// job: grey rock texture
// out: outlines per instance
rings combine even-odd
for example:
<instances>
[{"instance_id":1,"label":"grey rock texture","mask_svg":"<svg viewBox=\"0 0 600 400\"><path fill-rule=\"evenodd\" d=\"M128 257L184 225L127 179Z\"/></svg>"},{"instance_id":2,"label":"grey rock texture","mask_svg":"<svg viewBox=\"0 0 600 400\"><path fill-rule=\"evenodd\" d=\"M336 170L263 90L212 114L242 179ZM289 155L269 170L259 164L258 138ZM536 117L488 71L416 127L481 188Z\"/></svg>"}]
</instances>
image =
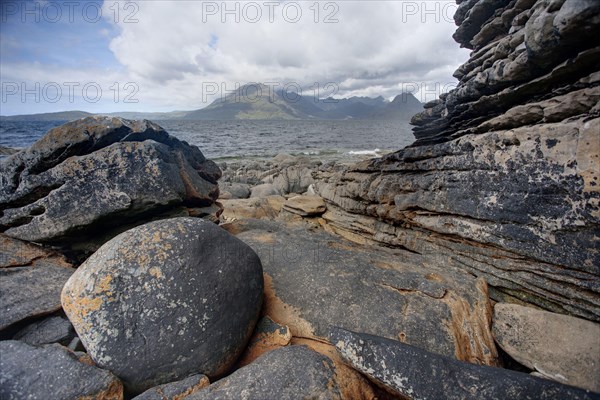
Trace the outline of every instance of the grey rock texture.
<instances>
[{"instance_id":1,"label":"grey rock texture","mask_svg":"<svg viewBox=\"0 0 600 400\"><path fill-rule=\"evenodd\" d=\"M585 0L468 0L460 3L455 17L459 25L455 38L463 45L473 49L470 60L457 70L458 87L431 104L414 118L416 142L412 146L378 159L358 164L337 173L323 171L317 177L316 192L330 204L324 216L332 229L349 237L401 247L423 254L438 254L450 268L461 268L488 281L493 299L501 301L522 301L553 311L600 321L600 254L597 250L600 231L600 72L600 2Z\"/></svg>"},{"instance_id":2,"label":"grey rock texture","mask_svg":"<svg viewBox=\"0 0 600 400\"><path fill-rule=\"evenodd\" d=\"M546 377L563 383L600 393L600 324L569 316L549 312L513 304L497 303L494 307L493 334L496 341L505 352L520 363Z\"/></svg>"},{"instance_id":3,"label":"grey rock texture","mask_svg":"<svg viewBox=\"0 0 600 400\"><path fill-rule=\"evenodd\" d=\"M91 236L105 235L104 241L130 226L142 223L157 217L185 212L187 207L209 207L218 197L217 179L222 175L216 164L205 158L199 149L171 136L159 126L147 121L133 121L117 118L95 116L74 121L53 129L30 147L3 160L0 164L0 231L15 238L71 248L81 242L89 241Z\"/></svg>"},{"instance_id":4,"label":"grey rock texture","mask_svg":"<svg viewBox=\"0 0 600 400\"><path fill-rule=\"evenodd\" d=\"M205 387L207 387L210 383L208 379L205 375L194 375L179 381L157 386L149 389L133 399L135 400L181 400Z\"/></svg>"},{"instance_id":5,"label":"grey rock texture","mask_svg":"<svg viewBox=\"0 0 600 400\"><path fill-rule=\"evenodd\" d=\"M78 399L123 400L123 386L117 378L109 372L79 361L76 355L67 349L57 344L40 347L34 347L20 341L0 341L0 397L4 400L17 400Z\"/></svg>"},{"instance_id":6,"label":"grey rock texture","mask_svg":"<svg viewBox=\"0 0 600 400\"><path fill-rule=\"evenodd\" d=\"M60 315L54 315L32 323L17 332L13 337L13 339L22 341L31 345L37 346L54 343L60 343L66 346L75 336L74 329L70 322L64 317Z\"/></svg>"},{"instance_id":7,"label":"grey rock texture","mask_svg":"<svg viewBox=\"0 0 600 400\"><path fill-rule=\"evenodd\" d=\"M60 294L63 286L75 270L72 266L62 255L33 244L14 239L0 234L0 310L0 330L27 318L49 314L61 309Z\"/></svg>"},{"instance_id":8,"label":"grey rock texture","mask_svg":"<svg viewBox=\"0 0 600 400\"><path fill-rule=\"evenodd\" d=\"M400 250L391 251L382 247L371 247L357 245L317 229L308 229L303 225L261 220L242 220L226 225L227 229L253 248L261 258L265 274L265 302L262 312L278 323L289 327L294 337L307 338L319 341L327 341L331 326L341 326L404 341L437 353L480 364L497 365L497 354L489 327L491 322L491 308L485 283L461 271L446 270L443 261Z\"/></svg>"},{"instance_id":9,"label":"grey rock texture","mask_svg":"<svg viewBox=\"0 0 600 400\"><path fill-rule=\"evenodd\" d=\"M177 218L152 222L132 229L117 236L105 244L81 265L65 285L61 298L63 307L89 354L98 365L113 372L122 379L129 392L138 393L157 385L174 381L195 373L202 373L212 379L226 372L243 351L258 319L262 301L263 279L260 259L249 247L213 223L194 218Z\"/></svg>"},{"instance_id":10,"label":"grey rock texture","mask_svg":"<svg viewBox=\"0 0 600 400\"><path fill-rule=\"evenodd\" d=\"M418 399L481 400L529 399L543 400L584 399L599 399L600 395L591 392L527 374L499 368L474 365L431 353L415 347L392 340L366 334L360 334L337 328L332 330L331 340L336 346L341 355L348 363L374 381L403 398Z\"/></svg>"}]
</instances>

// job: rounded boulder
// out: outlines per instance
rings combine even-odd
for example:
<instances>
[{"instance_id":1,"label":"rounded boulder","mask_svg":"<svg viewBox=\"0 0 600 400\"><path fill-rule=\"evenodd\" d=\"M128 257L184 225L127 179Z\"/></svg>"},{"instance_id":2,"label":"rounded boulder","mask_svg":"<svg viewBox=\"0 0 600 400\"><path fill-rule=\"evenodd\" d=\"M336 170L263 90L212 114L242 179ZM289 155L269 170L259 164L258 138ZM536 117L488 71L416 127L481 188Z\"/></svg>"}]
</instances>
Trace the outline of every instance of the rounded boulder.
<instances>
[{"instance_id":1,"label":"rounded boulder","mask_svg":"<svg viewBox=\"0 0 600 400\"><path fill-rule=\"evenodd\" d=\"M106 243L80 266L64 286L61 298L63 307L92 359L101 367L110 370L122 379L129 392L136 393L157 385L178 380L195 373L202 373L212 378L220 376L231 367L243 350L257 321L262 303L263 283L262 266L259 258L251 248L215 224L195 218L175 218L148 223L125 232Z\"/></svg>"}]
</instances>

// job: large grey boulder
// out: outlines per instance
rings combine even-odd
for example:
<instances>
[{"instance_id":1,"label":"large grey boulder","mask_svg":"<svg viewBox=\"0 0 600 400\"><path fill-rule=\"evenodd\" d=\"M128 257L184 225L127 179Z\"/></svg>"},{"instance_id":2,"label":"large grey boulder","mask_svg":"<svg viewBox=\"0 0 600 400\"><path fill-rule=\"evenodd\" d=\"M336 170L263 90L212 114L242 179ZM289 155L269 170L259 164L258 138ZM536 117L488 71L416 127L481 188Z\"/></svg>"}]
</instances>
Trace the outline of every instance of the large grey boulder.
<instances>
[{"instance_id":1,"label":"large grey boulder","mask_svg":"<svg viewBox=\"0 0 600 400\"><path fill-rule=\"evenodd\" d=\"M81 265L65 285L62 294L63 307L89 354L98 365L112 371L122 379L129 391L137 393L157 385L177 380L194 373L203 373L212 379L226 372L242 352L258 318L262 302L263 278L260 259L249 247L213 223L194 218L177 218L152 222L132 229L117 236L105 244Z\"/></svg>"},{"instance_id":2,"label":"large grey boulder","mask_svg":"<svg viewBox=\"0 0 600 400\"><path fill-rule=\"evenodd\" d=\"M64 347L57 344L40 347L34 347L20 341L0 341L0 397L4 400L11 400L84 399L123 400L123 386L117 378L109 372L79 361L76 355Z\"/></svg>"},{"instance_id":3,"label":"large grey boulder","mask_svg":"<svg viewBox=\"0 0 600 400\"><path fill-rule=\"evenodd\" d=\"M30 147L0 162L0 230L10 236L25 240L52 244L70 248L79 243L89 241L94 237L103 236L101 242L124 230L126 226L139 224L156 217L185 212L185 207L209 207L218 197L217 180L220 176L220 169L211 161L206 159L199 149L171 136L159 126L148 121L131 121L119 118L95 116L74 121L53 129Z\"/></svg>"},{"instance_id":4,"label":"large grey boulder","mask_svg":"<svg viewBox=\"0 0 600 400\"><path fill-rule=\"evenodd\" d=\"M484 400L529 399L534 400L599 399L600 395L591 392L527 374L505 369L470 364L432 353L397 341L371 335L355 333L341 329L333 329L331 338L344 360L374 381L396 394L411 399Z\"/></svg>"}]
</instances>

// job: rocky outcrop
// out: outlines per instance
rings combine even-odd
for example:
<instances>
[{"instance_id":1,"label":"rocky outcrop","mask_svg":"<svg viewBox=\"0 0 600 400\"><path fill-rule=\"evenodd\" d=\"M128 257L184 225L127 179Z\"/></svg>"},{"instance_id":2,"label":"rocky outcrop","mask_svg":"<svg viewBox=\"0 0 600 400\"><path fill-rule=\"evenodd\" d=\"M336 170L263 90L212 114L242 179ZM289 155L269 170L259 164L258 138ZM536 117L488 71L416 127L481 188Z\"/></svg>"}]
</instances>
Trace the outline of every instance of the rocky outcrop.
<instances>
[{"instance_id":1,"label":"rocky outcrop","mask_svg":"<svg viewBox=\"0 0 600 400\"><path fill-rule=\"evenodd\" d=\"M30 147L0 162L0 232L19 239L55 245L70 249L81 247L92 252L108 239L132 226L157 218L188 215L188 208L211 208L218 196L217 179L222 175L216 164L205 158L199 149L171 136L159 126L148 121L131 121L123 119L97 116L77 120L53 129Z\"/></svg>"},{"instance_id":2,"label":"rocky outcrop","mask_svg":"<svg viewBox=\"0 0 600 400\"><path fill-rule=\"evenodd\" d=\"M82 264L64 286L61 299L64 309L88 352L96 364L111 371L120 378L131 393L138 393L157 385L181 379L194 373L202 373L212 379L226 373L242 353L258 319L262 303L263 283L261 261L249 247L213 223L193 218L175 218L148 223L124 232L108 242Z\"/></svg>"},{"instance_id":3,"label":"rocky outcrop","mask_svg":"<svg viewBox=\"0 0 600 400\"><path fill-rule=\"evenodd\" d=\"M146 391L140 395L135 397L134 400L181 400L194 393L206 387L210 384L209 379L204 375L194 375L179 381L157 386Z\"/></svg>"},{"instance_id":4,"label":"rocky outcrop","mask_svg":"<svg viewBox=\"0 0 600 400\"><path fill-rule=\"evenodd\" d=\"M321 172L316 185L317 192L330 203L324 216L332 230L358 240L400 247L422 254L437 254L448 268L459 268L486 280L495 300L522 301L553 311L600 321L600 253L597 249L600 238L600 72L600 3L593 0L470 0L461 2L455 17L459 26L454 39L473 50L471 57L454 75L460 80L457 88L426 105L426 110L414 117L416 142L412 146L381 158L358 164L338 173Z\"/></svg>"}]
</instances>

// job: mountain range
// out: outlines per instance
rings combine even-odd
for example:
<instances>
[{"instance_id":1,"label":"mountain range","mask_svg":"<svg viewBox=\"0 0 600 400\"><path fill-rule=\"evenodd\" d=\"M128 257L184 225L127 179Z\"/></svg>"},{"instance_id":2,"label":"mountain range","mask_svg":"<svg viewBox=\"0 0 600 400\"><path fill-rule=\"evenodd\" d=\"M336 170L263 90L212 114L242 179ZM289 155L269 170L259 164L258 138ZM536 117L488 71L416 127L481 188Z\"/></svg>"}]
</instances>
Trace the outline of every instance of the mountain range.
<instances>
[{"instance_id":1,"label":"mountain range","mask_svg":"<svg viewBox=\"0 0 600 400\"><path fill-rule=\"evenodd\" d=\"M151 113L141 112L120 112L103 114L131 119L172 120L244 120L248 119L259 120L304 120L308 119L319 120L334 120L361 119L410 121L411 117L422 110L422 104L411 93L404 93L397 96L391 102L380 96L375 98L365 97L354 97L338 99L332 98L318 99L311 96L303 96L296 93L281 91L270 91L266 85L251 84L243 86L236 90L216 100L208 106L200 110ZM88 116L93 114L81 111L64 111L66 112L8 116L0 116L0 120L11 121L31 121L72 120Z\"/></svg>"}]
</instances>

